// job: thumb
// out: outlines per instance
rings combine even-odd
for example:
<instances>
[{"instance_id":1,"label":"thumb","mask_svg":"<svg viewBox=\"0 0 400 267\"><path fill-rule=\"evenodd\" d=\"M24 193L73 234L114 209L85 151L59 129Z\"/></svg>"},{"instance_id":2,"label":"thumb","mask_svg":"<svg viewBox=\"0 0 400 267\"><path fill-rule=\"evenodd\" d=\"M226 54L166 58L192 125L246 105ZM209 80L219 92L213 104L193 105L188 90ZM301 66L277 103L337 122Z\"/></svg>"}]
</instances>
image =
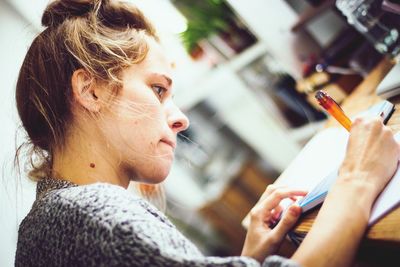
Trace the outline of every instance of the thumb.
<instances>
[{"instance_id":1,"label":"thumb","mask_svg":"<svg viewBox=\"0 0 400 267\"><path fill-rule=\"evenodd\" d=\"M278 241L284 238L287 233L295 224L300 216L301 212L301 208L300 207L296 205L291 205L284 213L281 219L278 224L277 224L273 230L274 231Z\"/></svg>"}]
</instances>

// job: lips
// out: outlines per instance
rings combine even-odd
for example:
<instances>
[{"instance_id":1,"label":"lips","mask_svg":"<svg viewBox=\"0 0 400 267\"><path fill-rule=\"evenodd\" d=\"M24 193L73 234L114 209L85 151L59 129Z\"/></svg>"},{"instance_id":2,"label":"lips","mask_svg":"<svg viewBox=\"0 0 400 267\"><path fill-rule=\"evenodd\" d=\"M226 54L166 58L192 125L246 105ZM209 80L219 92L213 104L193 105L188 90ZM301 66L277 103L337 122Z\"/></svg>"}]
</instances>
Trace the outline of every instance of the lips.
<instances>
[{"instance_id":1,"label":"lips","mask_svg":"<svg viewBox=\"0 0 400 267\"><path fill-rule=\"evenodd\" d=\"M176 142L173 141L168 139L162 139L161 142L165 143L170 146L171 146L174 150L176 146Z\"/></svg>"}]
</instances>

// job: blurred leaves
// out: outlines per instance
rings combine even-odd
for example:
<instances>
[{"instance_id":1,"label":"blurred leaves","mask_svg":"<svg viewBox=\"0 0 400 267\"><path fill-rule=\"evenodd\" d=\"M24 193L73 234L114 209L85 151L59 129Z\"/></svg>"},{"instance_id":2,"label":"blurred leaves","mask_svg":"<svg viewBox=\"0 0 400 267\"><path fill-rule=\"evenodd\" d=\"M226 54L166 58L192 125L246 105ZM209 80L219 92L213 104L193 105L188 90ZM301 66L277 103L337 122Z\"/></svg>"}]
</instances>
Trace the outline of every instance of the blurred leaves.
<instances>
[{"instance_id":1,"label":"blurred leaves","mask_svg":"<svg viewBox=\"0 0 400 267\"><path fill-rule=\"evenodd\" d=\"M208 38L210 35L227 30L233 15L223 0L174 0L173 3L182 13L188 19L188 25L187 30L182 33L181 35L184 45L189 53L196 47L198 42L203 39Z\"/></svg>"}]
</instances>

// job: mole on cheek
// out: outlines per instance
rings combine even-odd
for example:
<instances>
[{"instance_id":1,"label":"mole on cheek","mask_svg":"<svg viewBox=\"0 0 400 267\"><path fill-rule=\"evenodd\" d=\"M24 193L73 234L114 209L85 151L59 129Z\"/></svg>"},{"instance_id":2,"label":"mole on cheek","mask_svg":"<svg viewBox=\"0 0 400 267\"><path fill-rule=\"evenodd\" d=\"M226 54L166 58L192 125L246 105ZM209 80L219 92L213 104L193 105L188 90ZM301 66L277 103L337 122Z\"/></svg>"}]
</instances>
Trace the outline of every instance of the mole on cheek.
<instances>
[{"instance_id":1,"label":"mole on cheek","mask_svg":"<svg viewBox=\"0 0 400 267\"><path fill-rule=\"evenodd\" d=\"M94 163L90 163L90 167L93 168L95 168L95 164Z\"/></svg>"}]
</instances>

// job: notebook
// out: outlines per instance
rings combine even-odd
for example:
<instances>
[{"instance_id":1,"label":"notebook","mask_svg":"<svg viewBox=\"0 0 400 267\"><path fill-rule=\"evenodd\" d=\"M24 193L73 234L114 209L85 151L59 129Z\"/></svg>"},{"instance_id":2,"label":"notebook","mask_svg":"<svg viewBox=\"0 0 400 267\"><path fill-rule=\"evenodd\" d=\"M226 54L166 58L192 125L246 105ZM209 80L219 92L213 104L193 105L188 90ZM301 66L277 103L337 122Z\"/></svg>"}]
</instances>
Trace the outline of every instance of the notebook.
<instances>
[{"instance_id":1,"label":"notebook","mask_svg":"<svg viewBox=\"0 0 400 267\"><path fill-rule=\"evenodd\" d=\"M309 193L297 203L301 207L303 213L317 206L323 202L330 188L337 178L340 165L344 158L349 134L344 128L328 128L315 135L306 145L291 164L281 175L276 184L290 186L288 187L307 190ZM379 196L374 205L369 222L370 226L374 223L386 213L400 202L400 195L397 193L400 188L400 170L398 170L383 192ZM385 100L378 103L362 113L368 113L368 115L381 115L386 123L394 110L394 105ZM292 200L284 200L281 204L286 207L291 204ZM395 135L396 140L400 143L400 133Z\"/></svg>"},{"instance_id":2,"label":"notebook","mask_svg":"<svg viewBox=\"0 0 400 267\"><path fill-rule=\"evenodd\" d=\"M400 196L398 192L400 188L400 168L395 173L391 180L376 200L373 206L369 220L369 225L373 225L375 223L384 215L395 207L400 201ZM300 200L298 204L302 209L303 213L315 207L323 202L330 188L333 184L338 176L338 172L339 168L337 167L318 184L309 192L307 196ZM395 135L396 141L400 143L400 133Z\"/></svg>"},{"instance_id":3,"label":"notebook","mask_svg":"<svg viewBox=\"0 0 400 267\"><path fill-rule=\"evenodd\" d=\"M398 168L394 175L383 191L381 193L376 200L371 211L371 214L368 222L368 226L372 226L376 222L400 203L400 196L399 192L400 186L400 168ZM337 178L338 167L337 167L313 188L299 203L302 208L303 213L317 206L323 202L330 188ZM320 142L326 142L334 135L338 138L337 143L341 146L347 141L347 137L343 134L329 129L325 132L321 132L321 136L318 136L318 141L313 143L312 146L318 146ZM291 231L287 234L294 244L298 245L302 242L306 235L306 232L299 232ZM396 142L400 142L400 132L395 135ZM337 152L344 150L340 147ZM308 148L312 150L315 148ZM339 156L337 155L333 157Z\"/></svg>"}]
</instances>

